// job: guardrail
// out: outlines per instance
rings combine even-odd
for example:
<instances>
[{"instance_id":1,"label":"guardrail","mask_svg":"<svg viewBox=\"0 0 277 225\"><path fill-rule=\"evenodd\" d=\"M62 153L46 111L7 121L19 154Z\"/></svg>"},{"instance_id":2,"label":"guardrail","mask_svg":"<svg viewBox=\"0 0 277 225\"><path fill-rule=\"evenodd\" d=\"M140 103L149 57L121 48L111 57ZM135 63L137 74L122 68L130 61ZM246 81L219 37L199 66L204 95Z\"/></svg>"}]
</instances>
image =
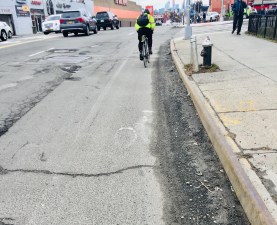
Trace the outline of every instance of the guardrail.
<instances>
[{"instance_id":1,"label":"guardrail","mask_svg":"<svg viewBox=\"0 0 277 225\"><path fill-rule=\"evenodd\" d=\"M277 15L250 15L249 17L248 28L248 32L257 36L260 36L264 38L268 38L273 40L277 40L276 29L277 31Z\"/></svg>"}]
</instances>

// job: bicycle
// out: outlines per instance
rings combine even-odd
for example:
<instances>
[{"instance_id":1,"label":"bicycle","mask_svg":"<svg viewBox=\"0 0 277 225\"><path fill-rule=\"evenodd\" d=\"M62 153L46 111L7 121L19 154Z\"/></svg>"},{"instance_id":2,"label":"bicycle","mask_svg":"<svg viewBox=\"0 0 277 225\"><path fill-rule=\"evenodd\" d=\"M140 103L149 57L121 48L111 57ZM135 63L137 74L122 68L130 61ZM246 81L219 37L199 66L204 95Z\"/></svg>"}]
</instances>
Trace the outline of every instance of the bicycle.
<instances>
[{"instance_id":1,"label":"bicycle","mask_svg":"<svg viewBox=\"0 0 277 225\"><path fill-rule=\"evenodd\" d=\"M146 35L142 35L142 40L143 44L142 49L143 61L145 69L147 67L147 63L150 63L150 57L148 43L148 37L147 39Z\"/></svg>"}]
</instances>

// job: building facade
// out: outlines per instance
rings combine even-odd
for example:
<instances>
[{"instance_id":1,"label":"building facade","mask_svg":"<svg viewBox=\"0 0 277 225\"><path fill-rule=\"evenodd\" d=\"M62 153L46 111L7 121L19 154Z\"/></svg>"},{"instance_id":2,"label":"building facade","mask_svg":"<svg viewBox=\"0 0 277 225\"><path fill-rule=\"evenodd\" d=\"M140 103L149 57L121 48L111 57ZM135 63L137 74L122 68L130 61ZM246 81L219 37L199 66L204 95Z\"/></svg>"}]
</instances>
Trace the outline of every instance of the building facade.
<instances>
[{"instance_id":1,"label":"building facade","mask_svg":"<svg viewBox=\"0 0 277 225\"><path fill-rule=\"evenodd\" d=\"M222 2L223 4L223 12L225 12L231 10L231 6L234 4L234 0L211 0L210 6L209 10L212 11L216 12L221 13L221 12Z\"/></svg>"},{"instance_id":2,"label":"building facade","mask_svg":"<svg viewBox=\"0 0 277 225\"><path fill-rule=\"evenodd\" d=\"M270 9L271 8L277 7L277 0L254 0L254 2L252 4L255 9L257 9L257 11L261 11Z\"/></svg>"},{"instance_id":3,"label":"building facade","mask_svg":"<svg viewBox=\"0 0 277 225\"><path fill-rule=\"evenodd\" d=\"M142 8L141 6L132 1L122 0L94 0L94 14L95 14L100 11L110 11L114 13L121 21L126 21L128 20L133 21L141 14Z\"/></svg>"},{"instance_id":4,"label":"building facade","mask_svg":"<svg viewBox=\"0 0 277 225\"><path fill-rule=\"evenodd\" d=\"M253 7L258 10L256 11L261 11L269 9L275 7L277 7L277 0L244 0L247 4L248 5ZM222 0L211 0L210 9L210 11L215 11L219 13L221 12L221 8ZM234 4L234 0L223 0L224 6L224 11L228 11L231 10L231 6Z\"/></svg>"},{"instance_id":5,"label":"building facade","mask_svg":"<svg viewBox=\"0 0 277 225\"><path fill-rule=\"evenodd\" d=\"M11 27L15 35L20 35L36 33L42 31L42 23L49 15L58 14L66 10L74 10L84 8L93 16L94 10L94 0L0 0L0 21L4 21L8 23Z\"/></svg>"}]
</instances>

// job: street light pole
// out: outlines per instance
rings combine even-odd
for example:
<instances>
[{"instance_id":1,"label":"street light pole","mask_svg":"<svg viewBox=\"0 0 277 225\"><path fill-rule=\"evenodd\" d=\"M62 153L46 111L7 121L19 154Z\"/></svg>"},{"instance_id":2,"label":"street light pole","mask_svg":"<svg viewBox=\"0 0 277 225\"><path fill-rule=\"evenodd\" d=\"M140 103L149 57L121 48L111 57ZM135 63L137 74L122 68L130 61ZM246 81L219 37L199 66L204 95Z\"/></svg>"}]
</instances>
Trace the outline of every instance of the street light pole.
<instances>
[{"instance_id":1,"label":"street light pole","mask_svg":"<svg viewBox=\"0 0 277 225\"><path fill-rule=\"evenodd\" d=\"M186 40L191 38L192 34L192 29L190 25L190 0L186 0L186 23L185 30L184 39L186 39ZM185 3L185 0L184 1Z\"/></svg>"}]
</instances>

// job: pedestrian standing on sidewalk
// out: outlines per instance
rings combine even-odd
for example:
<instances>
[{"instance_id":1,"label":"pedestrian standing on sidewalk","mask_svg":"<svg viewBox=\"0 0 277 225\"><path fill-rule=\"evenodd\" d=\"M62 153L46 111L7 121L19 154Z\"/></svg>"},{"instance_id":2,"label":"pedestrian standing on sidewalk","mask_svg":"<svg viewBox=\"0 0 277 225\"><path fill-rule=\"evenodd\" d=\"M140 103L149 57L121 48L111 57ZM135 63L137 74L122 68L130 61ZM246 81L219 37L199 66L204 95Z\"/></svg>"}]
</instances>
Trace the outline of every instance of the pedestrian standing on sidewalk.
<instances>
[{"instance_id":1,"label":"pedestrian standing on sidewalk","mask_svg":"<svg viewBox=\"0 0 277 225\"><path fill-rule=\"evenodd\" d=\"M206 20L206 14L207 13L203 12L203 21L205 24Z\"/></svg>"},{"instance_id":2,"label":"pedestrian standing on sidewalk","mask_svg":"<svg viewBox=\"0 0 277 225\"><path fill-rule=\"evenodd\" d=\"M244 1L240 0L236 0L236 1L232 7L233 15L234 16L233 23L233 27L232 34L234 33L237 28L237 35L240 35L241 28L243 21L243 19L244 9L247 8L247 4Z\"/></svg>"}]
</instances>

